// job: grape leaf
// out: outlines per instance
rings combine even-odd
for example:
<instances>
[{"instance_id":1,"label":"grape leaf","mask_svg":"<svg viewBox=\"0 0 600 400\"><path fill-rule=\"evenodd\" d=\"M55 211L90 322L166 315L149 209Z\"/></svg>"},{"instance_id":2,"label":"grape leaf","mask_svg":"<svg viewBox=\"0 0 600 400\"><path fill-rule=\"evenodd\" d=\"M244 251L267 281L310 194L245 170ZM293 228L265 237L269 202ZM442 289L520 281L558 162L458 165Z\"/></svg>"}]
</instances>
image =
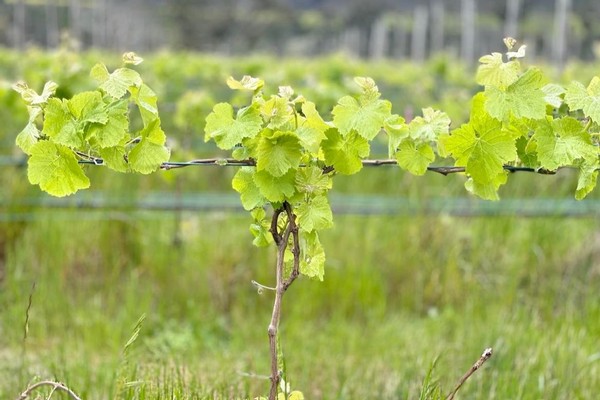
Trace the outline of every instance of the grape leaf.
<instances>
[{"instance_id":1,"label":"grape leaf","mask_svg":"<svg viewBox=\"0 0 600 400\"><path fill-rule=\"evenodd\" d=\"M427 172L427 168L435 159L435 154L430 144L426 143L417 144L411 140L406 140L401 143L395 156L399 166L415 175L422 175Z\"/></svg>"},{"instance_id":2,"label":"grape leaf","mask_svg":"<svg viewBox=\"0 0 600 400\"><path fill-rule=\"evenodd\" d=\"M332 188L332 181L330 176L323 173L322 169L316 166L310 166L301 168L297 171L296 180L296 186L300 192L306 193L310 195L314 195L321 194Z\"/></svg>"},{"instance_id":3,"label":"grape leaf","mask_svg":"<svg viewBox=\"0 0 600 400\"><path fill-rule=\"evenodd\" d=\"M302 155L301 150L301 146L298 138L293 132L285 132L265 130L261 135L257 150L257 171L265 170L275 177L283 176L289 169L297 169Z\"/></svg>"},{"instance_id":4,"label":"grape leaf","mask_svg":"<svg viewBox=\"0 0 600 400\"><path fill-rule=\"evenodd\" d=\"M560 108L563 102L562 96L565 94L566 90L561 85L549 83L542 87L542 91L543 91L545 95L545 102L555 108Z\"/></svg>"},{"instance_id":5,"label":"grape leaf","mask_svg":"<svg viewBox=\"0 0 600 400\"><path fill-rule=\"evenodd\" d=\"M268 128L276 129L282 127L294 119L294 113L287 99L277 96L271 96L271 98L260 106L260 111Z\"/></svg>"},{"instance_id":6,"label":"grape leaf","mask_svg":"<svg viewBox=\"0 0 600 400\"><path fill-rule=\"evenodd\" d=\"M600 122L600 78L595 75L586 89L580 82L572 82L567 88L565 96L565 101L566 103L572 111L580 109L583 111L584 115L596 122Z\"/></svg>"},{"instance_id":7,"label":"grape leaf","mask_svg":"<svg viewBox=\"0 0 600 400\"><path fill-rule=\"evenodd\" d=\"M28 161L28 178L31 184L38 184L42 190L54 196L61 197L72 194L81 189L88 188L90 184L89 180L84 173L72 151L67 147L60 144L56 144L49 141L39 141L30 148L30 157Z\"/></svg>"},{"instance_id":8,"label":"grape leaf","mask_svg":"<svg viewBox=\"0 0 600 400\"><path fill-rule=\"evenodd\" d=\"M451 121L446 113L430 108L425 108L422 110L423 116L417 116L409 123L409 135L410 137L423 143L428 142L433 142L437 141L440 135L448 134Z\"/></svg>"},{"instance_id":9,"label":"grape leaf","mask_svg":"<svg viewBox=\"0 0 600 400\"><path fill-rule=\"evenodd\" d=\"M128 165L124 155L126 151L124 146L120 145L116 145L112 147L101 148L97 151L102 158L107 167L115 171L124 173L128 171Z\"/></svg>"},{"instance_id":10,"label":"grape leaf","mask_svg":"<svg viewBox=\"0 0 600 400\"><path fill-rule=\"evenodd\" d=\"M139 109L144 125L148 125L154 119L158 118L157 97L153 90L145 83L138 87L131 87L130 90L132 97Z\"/></svg>"},{"instance_id":11,"label":"grape leaf","mask_svg":"<svg viewBox=\"0 0 600 400\"><path fill-rule=\"evenodd\" d=\"M359 135L368 140L372 140L381 130L387 118L391 116L391 103L388 101L376 99L365 101L360 101L350 96L345 96L339 100L332 112L333 116L333 121L343 137L349 135L352 131L356 131Z\"/></svg>"},{"instance_id":12,"label":"grape leaf","mask_svg":"<svg viewBox=\"0 0 600 400\"><path fill-rule=\"evenodd\" d=\"M273 238L270 229L270 222L266 218L266 213L264 208L260 207L252 209L251 215L255 222L250 225L250 233L254 236L253 245L260 247L265 247L269 245L273 242Z\"/></svg>"},{"instance_id":13,"label":"grape leaf","mask_svg":"<svg viewBox=\"0 0 600 400\"><path fill-rule=\"evenodd\" d=\"M254 181L260 192L268 201L278 203L290 198L295 194L295 170L291 169L281 177L275 177L265 170L257 171L254 176Z\"/></svg>"},{"instance_id":14,"label":"grape leaf","mask_svg":"<svg viewBox=\"0 0 600 400\"><path fill-rule=\"evenodd\" d=\"M478 68L476 76L476 82L481 85L486 86L494 86L502 89L509 86L518 80L521 68L519 61L513 61L503 62L503 55L500 53L492 53L491 55L487 55L480 58L479 61L481 64Z\"/></svg>"},{"instance_id":15,"label":"grape leaf","mask_svg":"<svg viewBox=\"0 0 600 400\"><path fill-rule=\"evenodd\" d=\"M100 148L107 148L116 146L123 141L123 139L129 137L128 128L129 130L129 123L127 115L128 109L128 102L125 100L121 100L107 105L106 112L108 119L107 123L103 124L97 123L91 125L87 133L88 138L94 138Z\"/></svg>"},{"instance_id":16,"label":"grape leaf","mask_svg":"<svg viewBox=\"0 0 600 400\"><path fill-rule=\"evenodd\" d=\"M542 167L550 170L554 170L561 166L572 165L576 160L583 159L594 161L598 156L598 148L592 144L590 136L579 121L571 117L565 117L560 119L548 120L544 123L540 123L533 137L537 142L537 147L538 159Z\"/></svg>"},{"instance_id":17,"label":"grape leaf","mask_svg":"<svg viewBox=\"0 0 600 400\"><path fill-rule=\"evenodd\" d=\"M310 232L314 230L320 230L330 228L333 224L333 215L327 197L324 195L318 195L310 198L296 206L295 210L298 217L298 225L303 231Z\"/></svg>"},{"instance_id":18,"label":"grape leaf","mask_svg":"<svg viewBox=\"0 0 600 400\"><path fill-rule=\"evenodd\" d=\"M591 191L593 191L597 183L598 173L598 168L600 168L600 164L597 159L595 162L584 162L579 165L579 174L575 197L577 200L581 200L587 196Z\"/></svg>"},{"instance_id":19,"label":"grape leaf","mask_svg":"<svg viewBox=\"0 0 600 400\"><path fill-rule=\"evenodd\" d=\"M545 93L541 90L544 78L540 70L536 68L530 68L513 83L505 89L500 88L493 86L487 86L485 90L485 95L487 99L485 106L486 111L493 117L499 120L507 120L512 116L519 118L544 119L546 112L546 106Z\"/></svg>"},{"instance_id":20,"label":"grape leaf","mask_svg":"<svg viewBox=\"0 0 600 400\"><path fill-rule=\"evenodd\" d=\"M16 145L25 153L29 155L31 151L31 147L36 143L37 143L40 135L40 133L36 125L32 122L28 122L24 129L17 135L16 140Z\"/></svg>"},{"instance_id":21,"label":"grape leaf","mask_svg":"<svg viewBox=\"0 0 600 400\"><path fill-rule=\"evenodd\" d=\"M251 210L261 206L266 202L266 199L262 196L258 187L254 181L255 168L251 167L241 167L233 177L232 184L233 189L240 193L241 202L245 210Z\"/></svg>"},{"instance_id":22,"label":"grape leaf","mask_svg":"<svg viewBox=\"0 0 600 400\"><path fill-rule=\"evenodd\" d=\"M304 115L304 119L296 131L303 148L315 155L319 153L321 142L326 138L325 133L330 127L322 118L317 111L314 103L306 101L302 106L302 112Z\"/></svg>"},{"instance_id":23,"label":"grape leaf","mask_svg":"<svg viewBox=\"0 0 600 400\"><path fill-rule=\"evenodd\" d=\"M220 149L230 149L239 143L245 138L253 138L259 133L262 127L262 120L257 109L253 106L245 107L239 110L235 119L233 117L233 109L231 105L227 103L220 103L215 105L211 114L206 118L205 135L205 142L213 138Z\"/></svg>"},{"instance_id":24,"label":"grape leaf","mask_svg":"<svg viewBox=\"0 0 600 400\"><path fill-rule=\"evenodd\" d=\"M107 77L103 74L97 74L93 72L93 77L97 79L100 83L100 89L116 99L119 99L124 96L131 87L140 87L142 80L139 73L129 68L117 68L111 73Z\"/></svg>"},{"instance_id":25,"label":"grape leaf","mask_svg":"<svg viewBox=\"0 0 600 400\"><path fill-rule=\"evenodd\" d=\"M260 79L251 77L252 76L245 75L239 81L230 76L226 82L229 88L235 90L247 90L256 91L260 89L264 86L264 81Z\"/></svg>"},{"instance_id":26,"label":"grape leaf","mask_svg":"<svg viewBox=\"0 0 600 400\"><path fill-rule=\"evenodd\" d=\"M148 174L157 170L164 162L168 161L170 154L169 150L164 145L166 138L164 133L160 127L160 120L155 120L140 132L141 138L140 142L135 145L129 153L128 158L129 164L132 170L144 174Z\"/></svg>"},{"instance_id":27,"label":"grape leaf","mask_svg":"<svg viewBox=\"0 0 600 400\"><path fill-rule=\"evenodd\" d=\"M318 234L316 231L310 232L304 232L304 230L300 236L300 247L301 251L300 258L300 273L308 277L316 278L322 281L324 276L325 256L324 250L320 242Z\"/></svg>"},{"instance_id":28,"label":"grape leaf","mask_svg":"<svg viewBox=\"0 0 600 400\"><path fill-rule=\"evenodd\" d=\"M50 138L56 143L64 145L73 148L77 148L82 147L84 143L83 136L83 132L78 128L78 124L69 110L68 101L55 98L50 98L44 112L44 120L42 132L44 135Z\"/></svg>"},{"instance_id":29,"label":"grape leaf","mask_svg":"<svg viewBox=\"0 0 600 400\"><path fill-rule=\"evenodd\" d=\"M370 152L369 142L364 138L360 136L354 131L344 137L340 135L337 129L331 128L326 133L326 139L322 142L322 147L325 157L325 162L329 165L333 166L337 172L346 175L354 174L362 169L362 159L368 156Z\"/></svg>"},{"instance_id":30,"label":"grape leaf","mask_svg":"<svg viewBox=\"0 0 600 400\"><path fill-rule=\"evenodd\" d=\"M481 107L484 97L480 94L474 97L473 104L472 117L468 124L463 124L460 128L456 129L448 136L444 136L440 139L444 147L455 159L455 165L465 167L467 173L472 178L472 182L466 182L467 189L485 198L497 198L495 191L505 181L503 164L514 161L517 157L515 139L512 135L502 129L502 123L486 114Z\"/></svg>"},{"instance_id":31,"label":"grape leaf","mask_svg":"<svg viewBox=\"0 0 600 400\"><path fill-rule=\"evenodd\" d=\"M108 122L108 116L103 103L101 94L97 91L90 91L76 94L67 102L67 106L71 114L78 120L79 124L87 122L105 124Z\"/></svg>"}]
</instances>

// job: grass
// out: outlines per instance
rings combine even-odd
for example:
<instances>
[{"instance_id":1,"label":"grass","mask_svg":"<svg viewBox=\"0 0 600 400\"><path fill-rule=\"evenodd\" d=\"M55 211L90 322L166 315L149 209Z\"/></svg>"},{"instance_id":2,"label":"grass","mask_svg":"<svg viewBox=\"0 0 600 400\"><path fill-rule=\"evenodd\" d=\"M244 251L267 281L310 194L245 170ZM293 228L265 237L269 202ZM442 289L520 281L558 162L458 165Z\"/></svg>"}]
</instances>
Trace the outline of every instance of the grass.
<instances>
[{"instance_id":1,"label":"grass","mask_svg":"<svg viewBox=\"0 0 600 400\"><path fill-rule=\"evenodd\" d=\"M595 291L600 280L600 221L581 219L458 218L443 216L383 217L337 216L335 228L324 234L323 240L328 256L328 269L323 283L302 279L292 287L284 300L282 340L290 384L311 399L417 399L432 361L439 357L433 376L447 393L487 346L494 347L495 355L461 390L457 398L538 399L593 398L600 383L600 349L596 341L600 330L600 312ZM267 326L272 300L268 292L259 295L249 282L252 278L269 285L274 257L270 250L252 248L245 216L215 214L185 215L179 227L173 214L153 213L151 218L134 212L117 220L85 220L81 211L39 211L39 218L20 227L6 247L0 296L0 398L15 398L32 380L51 378L63 381L85 399L167 399L248 398L267 393L268 382L254 375L268 375ZM29 293L34 280L37 286L33 294L27 339L22 336ZM146 315L136 340L122 353L142 313ZM174 232L180 232L182 243L173 243Z\"/></svg>"}]
</instances>

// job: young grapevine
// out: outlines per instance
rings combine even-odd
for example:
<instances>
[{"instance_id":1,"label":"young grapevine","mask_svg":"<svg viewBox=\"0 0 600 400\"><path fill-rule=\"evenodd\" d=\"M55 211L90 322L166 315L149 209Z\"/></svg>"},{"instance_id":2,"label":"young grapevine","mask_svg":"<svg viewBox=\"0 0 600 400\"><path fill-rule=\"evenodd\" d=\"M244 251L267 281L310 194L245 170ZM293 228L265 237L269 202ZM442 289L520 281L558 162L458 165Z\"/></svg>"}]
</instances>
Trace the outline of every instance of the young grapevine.
<instances>
[{"instance_id":1,"label":"young grapevine","mask_svg":"<svg viewBox=\"0 0 600 400\"><path fill-rule=\"evenodd\" d=\"M466 190L484 199L498 200L498 188L507 182L509 169L522 167L534 171L550 173L564 167L576 168L579 172L575 198L582 199L595 188L599 168L600 104L600 77L594 77L588 85L577 82L564 86L550 82L541 70L535 67L523 68L524 46L514 53L508 40L507 54L495 53L481 57L475 80L484 88L472 98L469 122L452 129L449 117L442 111L426 108L410 122L394 112L390 102L382 98L375 82L367 77L354 78L359 93L342 97L331 112L331 121L320 115L315 104L284 85L276 95L265 95L264 81L246 75L240 80L231 78L226 82L231 89L246 92L247 103L243 105L216 104L206 119L205 140L213 142L243 164L233 178L232 186L240 195L242 205L252 216L251 232L256 246L276 245L277 251L275 302L268 332L272 359L270 399L275 399L281 390L283 380L277 335L283 294L299 275L322 280L325 272L325 253L318 234L333 225L333 216L328 197L334 176L357 174L370 154L373 140L387 140L389 156L399 167L416 175L423 175L436 160L447 160L466 174ZM124 66L110 73L102 63L94 66L90 74L98 83L97 90L78 93L68 100L54 97L57 84L48 81L40 95L21 82L14 85L29 109L29 122L17 136L16 143L28 156L28 180L53 196L69 195L90 185L82 164L90 162L120 172L152 173L168 161L170 155L160 121L155 93L129 65L142 62L134 53L124 55ZM140 129L132 133L132 118L137 118Z\"/></svg>"}]
</instances>

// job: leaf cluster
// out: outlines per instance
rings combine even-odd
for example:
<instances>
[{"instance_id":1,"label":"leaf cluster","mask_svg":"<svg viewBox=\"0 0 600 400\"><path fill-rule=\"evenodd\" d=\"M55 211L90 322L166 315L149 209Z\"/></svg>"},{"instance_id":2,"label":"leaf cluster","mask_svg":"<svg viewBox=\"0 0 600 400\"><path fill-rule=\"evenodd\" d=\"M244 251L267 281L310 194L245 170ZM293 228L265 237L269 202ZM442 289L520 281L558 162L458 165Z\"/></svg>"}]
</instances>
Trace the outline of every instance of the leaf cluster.
<instances>
[{"instance_id":1,"label":"leaf cluster","mask_svg":"<svg viewBox=\"0 0 600 400\"><path fill-rule=\"evenodd\" d=\"M169 159L170 153L165 146L166 136L161 128L157 105L157 97L150 87L145 84L138 72L125 66L110 73L104 64L96 64L91 71L91 77L97 81L97 90L81 92L68 99L54 97L58 85L53 82L47 82L41 94L37 93L23 82L16 83L13 87L20 94L28 109L29 119L25 128L17 135L16 143L28 156L28 178L31 183L39 185L41 189L55 196L67 196L91 185L79 160L90 160L119 172L133 172L148 174L158 169L162 163ZM143 128L131 133L130 113L131 106L138 109ZM139 64L142 60L133 53L126 53L123 58L124 64Z\"/></svg>"}]
</instances>

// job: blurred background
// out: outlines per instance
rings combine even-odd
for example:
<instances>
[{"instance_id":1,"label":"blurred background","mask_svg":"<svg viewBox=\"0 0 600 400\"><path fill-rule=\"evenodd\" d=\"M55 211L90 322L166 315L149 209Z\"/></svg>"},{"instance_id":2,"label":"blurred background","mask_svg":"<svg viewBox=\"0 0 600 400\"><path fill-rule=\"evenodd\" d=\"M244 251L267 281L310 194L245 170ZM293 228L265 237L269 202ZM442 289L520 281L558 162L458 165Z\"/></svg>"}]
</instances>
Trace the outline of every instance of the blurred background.
<instances>
[{"instance_id":1,"label":"blurred background","mask_svg":"<svg viewBox=\"0 0 600 400\"><path fill-rule=\"evenodd\" d=\"M316 103L325 120L340 97L356 91L353 76L372 76L395 111L410 119L429 106L448 112L454 129L467 120L470 98L481 89L474 80L478 57L493 51L504 52L503 36L509 35L528 45L524 66L536 63L552 81L566 84L575 79L586 85L599 72L600 4L597 0L439 0L423 1L383 0L178 0L0 0L0 398L14 398L33 380L47 377L66 382L85 399L175 399L250 398L267 392L268 382L259 378L269 372L266 328L272 304L271 292L257 293L250 280L272 285L273 249L254 248L248 227L250 222L230 184L235 168L202 167L160 172L147 176L117 174L104 168L85 166L93 188L64 199L50 198L28 183L24 156L13 143L27 122L27 110L10 85L20 78L39 91L48 79L59 83L58 97L70 98L75 93L96 88L88 72L97 61L119 68L123 51L136 51L146 60L136 68L158 95L161 118L175 160L227 155L203 140L204 119L218 101L243 106L249 98L228 89L224 80L248 74L265 79L267 96L286 84ZM327 255L325 282L299 279L285 297L281 332L289 380L310 399L415 399L433 360L440 357L433 377L447 392L488 345L496 354L461 390L464 399L593 399L600 384L600 189L580 203L572 199L577 185L576 171L562 170L557 175L511 174L498 202L483 202L467 194L464 175L413 177L396 167L367 168L352 177L336 177L332 193L335 227L320 236ZM384 140L375 143L371 158L388 157ZM127 344L141 315L146 316L138 336Z\"/></svg>"},{"instance_id":2,"label":"blurred background","mask_svg":"<svg viewBox=\"0 0 600 400\"><path fill-rule=\"evenodd\" d=\"M1 0L0 5L0 44L20 50L32 45L50 49L59 47L62 32L66 32L83 49L131 50L145 52L163 49L175 50L188 49L234 55L264 52L280 55L311 56L341 52L367 59L387 58L421 60L444 50L469 62L497 47L500 39L508 35L527 42L530 56L561 62L569 57L587 59L594 58L593 45L600 37L597 19L600 12L600 4L594 0L375 0L179 0Z\"/></svg>"}]
</instances>

